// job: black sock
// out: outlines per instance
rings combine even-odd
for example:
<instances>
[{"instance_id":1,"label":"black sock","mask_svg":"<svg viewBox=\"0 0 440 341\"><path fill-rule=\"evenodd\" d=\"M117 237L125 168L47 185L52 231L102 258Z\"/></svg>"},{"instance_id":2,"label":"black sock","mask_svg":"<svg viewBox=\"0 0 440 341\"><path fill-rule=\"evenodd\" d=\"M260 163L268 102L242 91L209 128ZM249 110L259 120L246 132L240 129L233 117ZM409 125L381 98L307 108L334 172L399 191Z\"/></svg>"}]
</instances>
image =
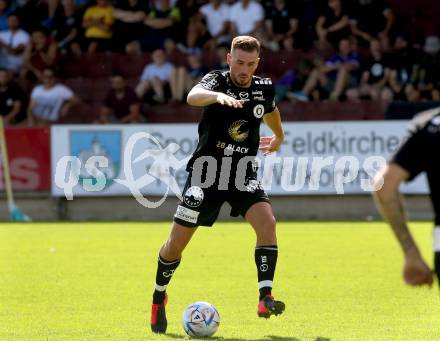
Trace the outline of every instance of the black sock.
<instances>
[{"instance_id":1,"label":"black sock","mask_svg":"<svg viewBox=\"0 0 440 341\"><path fill-rule=\"evenodd\" d=\"M440 251L435 251L434 256L434 268L437 278L439 286L440 284Z\"/></svg>"},{"instance_id":2,"label":"black sock","mask_svg":"<svg viewBox=\"0 0 440 341\"><path fill-rule=\"evenodd\" d=\"M255 262L257 267L258 277L258 283L260 295L260 300L267 295L270 295L271 293L273 281L276 265L278 253L277 245L268 245L264 246L257 246L255 250Z\"/></svg>"},{"instance_id":3,"label":"black sock","mask_svg":"<svg viewBox=\"0 0 440 341\"><path fill-rule=\"evenodd\" d=\"M173 275L175 270L176 270L180 263L180 259L171 261L164 260L159 254L158 260L158 264L156 278L156 285L155 290L153 296L153 304L160 304L164 301L166 288L170 281Z\"/></svg>"}]
</instances>

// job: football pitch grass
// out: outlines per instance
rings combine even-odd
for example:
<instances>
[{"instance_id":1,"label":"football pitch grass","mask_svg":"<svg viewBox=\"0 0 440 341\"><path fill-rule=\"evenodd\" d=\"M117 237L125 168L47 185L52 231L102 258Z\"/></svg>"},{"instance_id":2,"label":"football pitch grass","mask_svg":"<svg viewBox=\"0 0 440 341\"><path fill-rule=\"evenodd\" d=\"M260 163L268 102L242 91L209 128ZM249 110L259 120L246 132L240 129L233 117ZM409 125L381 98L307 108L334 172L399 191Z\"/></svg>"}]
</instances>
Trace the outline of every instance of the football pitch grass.
<instances>
[{"instance_id":1,"label":"football pitch grass","mask_svg":"<svg viewBox=\"0 0 440 341\"><path fill-rule=\"evenodd\" d=\"M440 301L437 283L431 288L411 288L404 285L401 276L402 256L390 230L384 223L370 222L284 222L278 224L279 255L275 281L274 296L286 302L286 310L283 315L266 320L256 318L257 295L256 272L254 261L255 234L246 223L217 223L213 229L200 228L185 252L183 260L168 289L169 301L167 312L169 322L168 335L152 335L148 323L158 250L169 231L170 223L122 223L41 223L0 225L0 340L173 340L186 338L179 321L184 308L192 302L203 300L214 304L220 313L221 321L215 340L280 340L284 341L311 340L440 340ZM414 222L411 227L428 261L432 265L431 242L431 222Z\"/></svg>"}]
</instances>

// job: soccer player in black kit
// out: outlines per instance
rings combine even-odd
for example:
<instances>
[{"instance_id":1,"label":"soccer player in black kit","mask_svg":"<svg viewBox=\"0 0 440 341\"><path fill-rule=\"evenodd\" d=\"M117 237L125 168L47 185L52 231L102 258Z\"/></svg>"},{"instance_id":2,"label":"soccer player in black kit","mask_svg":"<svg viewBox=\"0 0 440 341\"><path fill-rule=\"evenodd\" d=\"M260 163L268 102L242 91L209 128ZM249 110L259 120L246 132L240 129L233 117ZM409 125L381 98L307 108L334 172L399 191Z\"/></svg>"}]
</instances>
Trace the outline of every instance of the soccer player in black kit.
<instances>
[{"instance_id":1,"label":"soccer player in black kit","mask_svg":"<svg viewBox=\"0 0 440 341\"><path fill-rule=\"evenodd\" d=\"M272 295L272 287L278 253L276 234L276 223L268 197L257 180L254 160L259 148L266 154L277 151L283 142L284 135L279 112L274 102L274 88L270 79L253 76L259 62L260 45L257 39L249 36L238 36L233 39L230 52L227 57L230 71L211 71L188 94L187 101L189 105L205 107L198 127L199 141L197 148L187 166L189 174L183 193L183 200L178 205L169 237L160 250L159 254L155 288L151 314L151 330L157 333L165 333L167 326L165 307L167 300L166 288L173 274L180 262L182 253L198 226L212 226L215 221L224 202L228 202L232 208L231 215L242 215L251 225L256 233L255 261L258 275L259 301L257 312L258 316L266 318L283 313L285 306L283 302L275 300ZM271 129L274 135L270 137L260 137L259 132L261 120Z\"/></svg>"},{"instance_id":2,"label":"soccer player in black kit","mask_svg":"<svg viewBox=\"0 0 440 341\"><path fill-rule=\"evenodd\" d=\"M422 172L426 172L435 215L435 224L433 236L434 240L434 265L437 278L440 279L440 160L439 156L440 144L440 107L416 115L413 119L406 137L387 165L379 171L375 181L376 188L382 187L374 193L375 200L383 216L391 226L404 254L403 278L408 285L418 286L427 284L432 285L433 281L433 275L431 270L423 259L417 246L407 226L405 212L399 192L399 185L405 181L410 181Z\"/></svg>"}]
</instances>

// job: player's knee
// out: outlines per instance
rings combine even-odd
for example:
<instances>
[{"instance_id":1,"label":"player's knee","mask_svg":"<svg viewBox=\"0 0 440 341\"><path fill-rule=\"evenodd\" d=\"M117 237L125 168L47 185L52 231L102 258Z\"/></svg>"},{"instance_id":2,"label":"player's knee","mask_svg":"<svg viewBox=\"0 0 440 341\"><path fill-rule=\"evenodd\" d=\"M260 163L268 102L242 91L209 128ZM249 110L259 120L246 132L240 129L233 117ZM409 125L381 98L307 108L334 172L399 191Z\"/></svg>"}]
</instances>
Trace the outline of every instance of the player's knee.
<instances>
[{"instance_id":1,"label":"player's knee","mask_svg":"<svg viewBox=\"0 0 440 341\"><path fill-rule=\"evenodd\" d=\"M266 218L264 222L262 222L262 227L260 230L260 234L259 239L266 244L274 244L276 241L276 220L274 216L269 216L271 217Z\"/></svg>"}]
</instances>

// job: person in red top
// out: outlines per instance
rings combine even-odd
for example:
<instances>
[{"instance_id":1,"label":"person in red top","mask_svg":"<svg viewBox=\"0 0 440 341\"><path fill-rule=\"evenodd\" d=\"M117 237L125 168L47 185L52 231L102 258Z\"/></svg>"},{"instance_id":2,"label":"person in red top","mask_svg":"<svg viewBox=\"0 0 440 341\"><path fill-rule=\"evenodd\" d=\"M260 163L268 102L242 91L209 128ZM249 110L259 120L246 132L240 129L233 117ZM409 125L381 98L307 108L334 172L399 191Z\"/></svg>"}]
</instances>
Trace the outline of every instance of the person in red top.
<instances>
[{"instance_id":1,"label":"person in red top","mask_svg":"<svg viewBox=\"0 0 440 341\"><path fill-rule=\"evenodd\" d=\"M46 68L57 69L57 53L58 47L56 42L51 37L46 34L45 30L42 28L32 32L31 41L26 47L24 53L24 64L21 71L21 77L24 78L42 81L42 76L43 72Z\"/></svg>"},{"instance_id":2,"label":"person in red top","mask_svg":"<svg viewBox=\"0 0 440 341\"><path fill-rule=\"evenodd\" d=\"M111 77L111 88L106 97L100 113L100 123L107 123L113 122L118 123L137 123L143 121L141 114L141 106L140 101L133 88L127 85L125 78L120 75L116 74Z\"/></svg>"}]
</instances>

